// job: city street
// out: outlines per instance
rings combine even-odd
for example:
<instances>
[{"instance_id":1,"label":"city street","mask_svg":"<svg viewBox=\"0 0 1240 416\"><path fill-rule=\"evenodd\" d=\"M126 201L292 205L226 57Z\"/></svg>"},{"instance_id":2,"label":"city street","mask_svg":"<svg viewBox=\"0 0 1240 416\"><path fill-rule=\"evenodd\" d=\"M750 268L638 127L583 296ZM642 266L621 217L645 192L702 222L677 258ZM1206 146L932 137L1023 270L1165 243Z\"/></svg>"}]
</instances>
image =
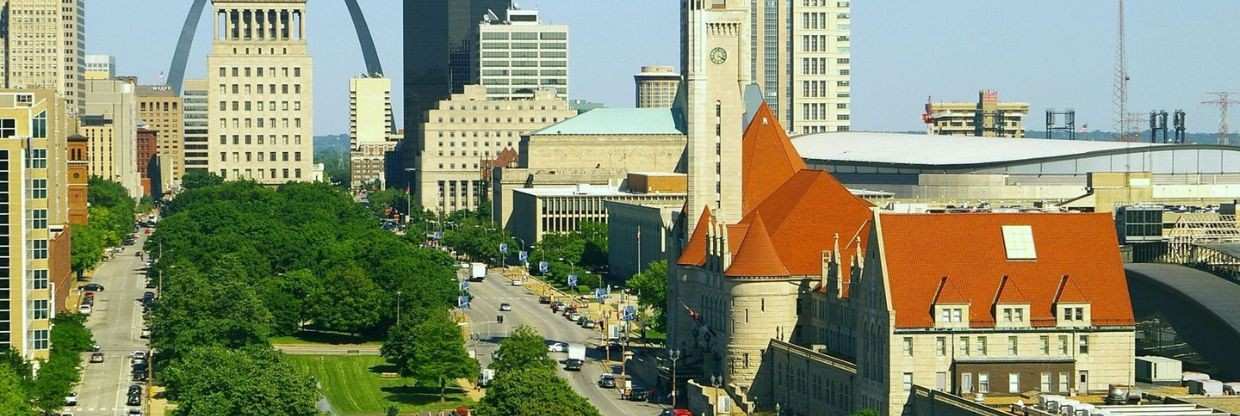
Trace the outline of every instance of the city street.
<instances>
[{"instance_id":1,"label":"city street","mask_svg":"<svg viewBox=\"0 0 1240 416\"><path fill-rule=\"evenodd\" d=\"M127 246L111 259L104 262L95 270L92 282L102 284L105 290L96 294L96 301L92 315L88 318L86 326L92 331L95 340L105 355L104 363L91 363L84 357L84 367L81 384L76 389L79 395L79 404L74 407L67 407L64 411L77 415L124 415L130 407L126 405L128 387L132 384L130 354L134 351L147 350L147 341L140 337L143 325L140 301L144 292L143 259L135 255L146 240L144 233L140 233L135 244Z\"/></svg>"},{"instance_id":2,"label":"city street","mask_svg":"<svg viewBox=\"0 0 1240 416\"><path fill-rule=\"evenodd\" d=\"M537 296L530 294L523 286L512 286L497 270L492 270L484 282L470 282L470 290L474 297L469 314L473 333L478 341L471 341L468 346L474 350L483 368L489 364L492 352L498 348L498 343L512 330L523 324L536 329L547 341L587 344L587 363L580 372L565 371L562 364L558 365L559 374L568 380L573 389L586 398L604 415L624 416L657 415L662 407L651 403L621 400L617 389L598 387L597 382L601 374L610 370L603 363L602 350L596 348L601 341L597 330L587 330L550 311L548 305L539 304ZM500 303L510 303L512 311L499 312ZM551 353L554 359L561 361L566 358L567 353ZM502 324L496 322L497 315L505 315ZM618 363L620 357L611 357Z\"/></svg>"}]
</instances>

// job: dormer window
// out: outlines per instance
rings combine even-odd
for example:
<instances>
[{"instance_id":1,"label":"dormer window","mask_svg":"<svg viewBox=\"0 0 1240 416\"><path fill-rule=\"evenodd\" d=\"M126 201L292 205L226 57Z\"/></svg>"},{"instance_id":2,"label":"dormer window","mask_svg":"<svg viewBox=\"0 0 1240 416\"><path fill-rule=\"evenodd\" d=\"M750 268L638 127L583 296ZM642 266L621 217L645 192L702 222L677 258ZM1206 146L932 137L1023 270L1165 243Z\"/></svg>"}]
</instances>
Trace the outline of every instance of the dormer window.
<instances>
[{"instance_id":1,"label":"dormer window","mask_svg":"<svg viewBox=\"0 0 1240 416\"><path fill-rule=\"evenodd\" d=\"M935 326L941 328L964 328L968 327L968 305L964 304L943 304L939 305L935 305Z\"/></svg>"},{"instance_id":2,"label":"dormer window","mask_svg":"<svg viewBox=\"0 0 1240 416\"><path fill-rule=\"evenodd\" d=\"M963 308L961 307L944 307L940 309L940 320L945 323L958 323L962 322Z\"/></svg>"},{"instance_id":3,"label":"dormer window","mask_svg":"<svg viewBox=\"0 0 1240 416\"><path fill-rule=\"evenodd\" d=\"M1091 316L1089 304L1081 303L1073 303L1069 304L1061 304L1056 307L1056 315L1059 326L1076 327L1087 326L1091 326Z\"/></svg>"},{"instance_id":4,"label":"dormer window","mask_svg":"<svg viewBox=\"0 0 1240 416\"><path fill-rule=\"evenodd\" d=\"M996 327L1027 327L1031 325L1028 320L1029 314L1029 305L1025 304L1001 304L996 306L995 313Z\"/></svg>"}]
</instances>

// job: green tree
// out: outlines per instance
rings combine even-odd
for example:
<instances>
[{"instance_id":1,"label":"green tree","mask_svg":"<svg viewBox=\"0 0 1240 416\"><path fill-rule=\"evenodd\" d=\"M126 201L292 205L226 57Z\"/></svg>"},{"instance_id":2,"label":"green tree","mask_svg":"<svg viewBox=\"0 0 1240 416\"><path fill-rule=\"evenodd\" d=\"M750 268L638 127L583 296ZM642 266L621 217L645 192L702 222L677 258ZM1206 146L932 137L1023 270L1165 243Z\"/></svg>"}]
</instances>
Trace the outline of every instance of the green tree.
<instances>
[{"instance_id":1,"label":"green tree","mask_svg":"<svg viewBox=\"0 0 1240 416\"><path fill-rule=\"evenodd\" d=\"M406 371L420 381L433 383L440 388L440 402L445 400L447 385L452 381L459 378L476 378L479 372L478 363L467 354L460 328L445 311L431 314L414 328L413 362L407 363L411 366Z\"/></svg>"},{"instance_id":2,"label":"green tree","mask_svg":"<svg viewBox=\"0 0 1240 416\"><path fill-rule=\"evenodd\" d=\"M554 369L556 364L547 354L544 338L531 327L523 325L515 330L510 336L501 342L496 359L491 363L490 368L500 372L504 372L528 368Z\"/></svg>"},{"instance_id":3,"label":"green tree","mask_svg":"<svg viewBox=\"0 0 1240 416\"><path fill-rule=\"evenodd\" d=\"M29 416L34 414L22 385L22 381L17 372L7 365L0 364L0 416Z\"/></svg>"},{"instance_id":4,"label":"green tree","mask_svg":"<svg viewBox=\"0 0 1240 416\"><path fill-rule=\"evenodd\" d=\"M39 368L38 375L29 391L34 407L46 413L56 412L63 407L65 397L72 392L72 388L80 379L79 369L80 359L76 353L72 354L53 352L50 359Z\"/></svg>"},{"instance_id":5,"label":"green tree","mask_svg":"<svg viewBox=\"0 0 1240 416\"><path fill-rule=\"evenodd\" d=\"M597 416L601 414L587 400L574 392L564 379L557 376L553 370L538 368L527 368L506 372L498 372L495 381L475 410L477 416L525 416L548 415L571 416Z\"/></svg>"},{"instance_id":6,"label":"green tree","mask_svg":"<svg viewBox=\"0 0 1240 416\"><path fill-rule=\"evenodd\" d=\"M53 352L62 352L68 354L76 354L90 350L95 343L92 334L85 326L85 316L76 314L60 314L53 321L53 328L50 337Z\"/></svg>"},{"instance_id":7,"label":"green tree","mask_svg":"<svg viewBox=\"0 0 1240 416\"><path fill-rule=\"evenodd\" d=\"M100 261L103 255L104 247L104 235L102 231L88 224L75 224L70 226L72 230L71 249L71 267L74 272L80 274L96 266Z\"/></svg>"},{"instance_id":8,"label":"green tree","mask_svg":"<svg viewBox=\"0 0 1240 416\"><path fill-rule=\"evenodd\" d=\"M850 416L879 416L879 412L872 408L866 408L864 409L858 410L851 413Z\"/></svg>"},{"instance_id":9,"label":"green tree","mask_svg":"<svg viewBox=\"0 0 1240 416\"><path fill-rule=\"evenodd\" d=\"M649 264L645 271L634 275L627 281L627 287L639 296L639 302L641 306L652 309L655 313L654 327L661 330L665 327L665 318L667 303L667 263L664 259Z\"/></svg>"},{"instance_id":10,"label":"green tree","mask_svg":"<svg viewBox=\"0 0 1240 416\"><path fill-rule=\"evenodd\" d=\"M204 171L197 171L187 170L182 179L182 187L186 190L193 190L221 184L225 181L216 174Z\"/></svg>"},{"instance_id":11,"label":"green tree","mask_svg":"<svg viewBox=\"0 0 1240 416\"><path fill-rule=\"evenodd\" d=\"M580 224L579 231L575 233L580 235L584 245L580 260L580 264L595 270L601 270L608 265L608 229L605 223L593 221L587 221Z\"/></svg>"},{"instance_id":12,"label":"green tree","mask_svg":"<svg viewBox=\"0 0 1240 416\"><path fill-rule=\"evenodd\" d=\"M407 319L391 327L380 349L381 355L398 369L402 376L410 376L415 364L414 348L416 344L415 331L418 323L411 319Z\"/></svg>"},{"instance_id":13,"label":"green tree","mask_svg":"<svg viewBox=\"0 0 1240 416\"><path fill-rule=\"evenodd\" d=\"M161 351L161 357L172 358L178 356L182 349L189 349L198 346L222 346L232 348L240 348L252 345L265 345L271 332L271 315L249 284L226 277L210 279L193 270L183 271L178 270L165 285L165 291L153 310L152 331L152 346Z\"/></svg>"},{"instance_id":14,"label":"green tree","mask_svg":"<svg viewBox=\"0 0 1240 416\"><path fill-rule=\"evenodd\" d=\"M192 349L170 366L164 379L169 397L178 403L176 416L223 416L227 415L250 416L268 415L279 416L318 416L316 402L318 398L314 380L283 360L281 354L265 346L256 346L238 350L212 346Z\"/></svg>"},{"instance_id":15,"label":"green tree","mask_svg":"<svg viewBox=\"0 0 1240 416\"><path fill-rule=\"evenodd\" d=\"M356 333L361 333L370 329L379 323L381 316L381 307L385 304L384 297L379 288L360 267L352 266L339 268L328 274L321 284L322 288L311 299L310 315L315 327L328 330Z\"/></svg>"}]
</instances>

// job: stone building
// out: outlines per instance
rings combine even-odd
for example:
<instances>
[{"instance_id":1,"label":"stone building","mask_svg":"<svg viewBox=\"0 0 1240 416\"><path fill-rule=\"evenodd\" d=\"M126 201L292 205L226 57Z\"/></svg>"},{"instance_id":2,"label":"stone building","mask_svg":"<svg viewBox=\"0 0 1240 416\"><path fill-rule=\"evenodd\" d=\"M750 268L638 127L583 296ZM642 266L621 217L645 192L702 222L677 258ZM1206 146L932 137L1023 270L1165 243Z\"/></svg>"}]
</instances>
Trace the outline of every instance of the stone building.
<instances>
[{"instance_id":1,"label":"stone building","mask_svg":"<svg viewBox=\"0 0 1240 416\"><path fill-rule=\"evenodd\" d=\"M557 97L554 90L538 90L531 99L498 100L488 98L484 86L468 85L463 93L453 95L430 111L426 122L421 127L421 153L417 160L415 193L422 208L445 214L461 210L477 209L479 201L487 199L488 184L483 181L483 171L506 149L516 150L523 136L576 115L564 99Z\"/></svg>"},{"instance_id":2,"label":"stone building","mask_svg":"<svg viewBox=\"0 0 1240 416\"><path fill-rule=\"evenodd\" d=\"M377 75L351 78L349 83L350 117L350 189L359 189L369 185L385 186L385 166L386 156L395 149L397 143L391 104L391 80Z\"/></svg>"},{"instance_id":3,"label":"stone building","mask_svg":"<svg viewBox=\"0 0 1240 416\"><path fill-rule=\"evenodd\" d=\"M19 89L46 89L54 91L67 103L69 113L75 115L84 114L86 97L85 72L85 0L6 0L1 2L5 12L5 18L0 23L0 73L3 77L3 87Z\"/></svg>"},{"instance_id":4,"label":"stone building","mask_svg":"<svg viewBox=\"0 0 1240 416\"><path fill-rule=\"evenodd\" d=\"M657 65L641 66L641 71L634 76L635 88L635 107L640 108L667 108L672 107L679 89L680 75L673 67Z\"/></svg>"},{"instance_id":5,"label":"stone building","mask_svg":"<svg viewBox=\"0 0 1240 416\"><path fill-rule=\"evenodd\" d=\"M157 145L159 158L166 168L171 168L172 174L171 178L162 178L162 191L170 191L179 186L185 170L185 151L183 147L186 140L184 134L185 122L183 118L185 111L183 107L183 99L174 92L171 87L164 85L155 86L137 86L138 116L146 124L147 128L156 131L158 139Z\"/></svg>"}]
</instances>

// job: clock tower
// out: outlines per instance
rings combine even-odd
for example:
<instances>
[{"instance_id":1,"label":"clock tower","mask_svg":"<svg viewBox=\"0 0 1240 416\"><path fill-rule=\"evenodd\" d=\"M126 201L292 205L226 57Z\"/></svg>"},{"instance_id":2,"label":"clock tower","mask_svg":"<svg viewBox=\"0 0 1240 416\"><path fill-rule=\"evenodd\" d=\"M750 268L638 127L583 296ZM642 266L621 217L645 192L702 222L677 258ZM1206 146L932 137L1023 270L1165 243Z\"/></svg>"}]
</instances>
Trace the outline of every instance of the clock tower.
<instances>
[{"instance_id":1,"label":"clock tower","mask_svg":"<svg viewBox=\"0 0 1240 416\"><path fill-rule=\"evenodd\" d=\"M688 141L687 149L688 185L686 235L691 234L704 208L709 207L716 219L725 223L736 223L741 217L741 141L745 108L742 92L751 81L749 0L682 0L682 69L685 81L685 111Z\"/></svg>"}]
</instances>

